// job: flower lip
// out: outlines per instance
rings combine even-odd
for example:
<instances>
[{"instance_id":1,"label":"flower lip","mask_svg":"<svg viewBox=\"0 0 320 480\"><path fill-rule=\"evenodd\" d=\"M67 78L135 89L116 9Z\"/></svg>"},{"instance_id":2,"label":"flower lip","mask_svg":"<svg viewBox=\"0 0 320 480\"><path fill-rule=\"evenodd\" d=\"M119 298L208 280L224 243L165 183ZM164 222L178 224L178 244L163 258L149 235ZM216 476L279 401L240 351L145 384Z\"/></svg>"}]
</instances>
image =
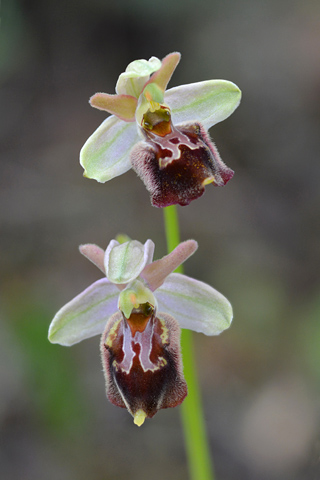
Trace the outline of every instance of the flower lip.
<instances>
[{"instance_id":1,"label":"flower lip","mask_svg":"<svg viewBox=\"0 0 320 480\"><path fill-rule=\"evenodd\" d=\"M143 128L145 140L137 144L131 152L131 161L133 168L143 181L150 195L152 205L160 208L175 204L187 205L193 200L200 197L205 192L205 185L214 181L214 186L223 186L233 177L233 171L227 167L221 159L215 146L211 141L208 134L200 123L191 123L175 126L171 125L171 131L162 138L152 131Z\"/></svg>"},{"instance_id":2,"label":"flower lip","mask_svg":"<svg viewBox=\"0 0 320 480\"><path fill-rule=\"evenodd\" d=\"M152 315L142 332L137 330L133 332L121 320L121 314L116 313L109 321L101 339L101 354L106 382L107 395L112 404L127 408L134 418L136 424L141 425L146 417L150 418L154 416L160 408L174 407L180 404L187 394L187 386L183 376L180 349L180 329L175 319L169 315L163 314L158 316Z\"/></svg>"}]
</instances>

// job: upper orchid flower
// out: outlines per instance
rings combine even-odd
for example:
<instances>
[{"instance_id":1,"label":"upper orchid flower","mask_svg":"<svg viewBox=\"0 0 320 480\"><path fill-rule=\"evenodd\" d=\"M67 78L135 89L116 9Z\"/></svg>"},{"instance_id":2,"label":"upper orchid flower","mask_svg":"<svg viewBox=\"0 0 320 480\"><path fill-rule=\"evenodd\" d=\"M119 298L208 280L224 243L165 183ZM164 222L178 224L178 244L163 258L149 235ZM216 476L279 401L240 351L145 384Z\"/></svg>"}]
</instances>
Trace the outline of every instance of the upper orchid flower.
<instances>
[{"instance_id":1,"label":"upper orchid flower","mask_svg":"<svg viewBox=\"0 0 320 480\"><path fill-rule=\"evenodd\" d=\"M153 241L149 240L143 245L137 241L128 241L122 244L113 239L105 251L95 245L89 244L80 247L80 252L101 269L106 276L94 283L62 308L55 316L49 328L49 341L68 346L103 332L101 342L101 353L106 382L107 396L112 403L121 407L127 408L134 418L134 422L140 426L147 417L151 417L161 408L173 407L180 404L187 394L187 387L183 376L180 349L180 327L190 329L210 335L218 334L230 325L232 318L232 308L227 299L213 288L204 283L181 274L171 273L197 249L197 242L190 240L182 243L168 255L159 260L152 262L154 247Z\"/></svg>"},{"instance_id":2,"label":"upper orchid flower","mask_svg":"<svg viewBox=\"0 0 320 480\"><path fill-rule=\"evenodd\" d=\"M98 92L89 100L92 106L112 114L100 126L86 142L80 153L80 163L85 168L84 176L104 182L124 173L132 167L141 178L150 194L152 205L162 207L174 204L186 205L204 193L205 185L212 183L216 186L223 186L232 178L233 172L222 161L215 146L210 140L207 129L230 116L240 102L241 92L235 84L224 80L212 80L175 87L166 91L167 85L180 59L180 53L171 53L161 61L155 57L151 57L149 61L137 60L129 64L125 72L120 75L116 87L116 96Z\"/></svg>"}]
</instances>

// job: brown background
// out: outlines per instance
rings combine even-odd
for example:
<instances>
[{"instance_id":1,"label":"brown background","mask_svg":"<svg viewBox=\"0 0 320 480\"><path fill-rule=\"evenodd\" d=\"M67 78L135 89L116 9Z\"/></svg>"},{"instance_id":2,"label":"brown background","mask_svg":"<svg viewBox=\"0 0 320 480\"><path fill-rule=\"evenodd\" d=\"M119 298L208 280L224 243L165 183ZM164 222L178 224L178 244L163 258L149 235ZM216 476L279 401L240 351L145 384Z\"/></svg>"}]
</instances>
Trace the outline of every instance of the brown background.
<instances>
[{"instance_id":1,"label":"brown background","mask_svg":"<svg viewBox=\"0 0 320 480\"><path fill-rule=\"evenodd\" d=\"M213 285L230 299L236 312L232 328L219 337L209 338L195 334L196 354L209 438L219 480L314 480L320 477L319 414L320 358L319 239L320 8L318 1L212 1L196 0L151 2L143 1L8 1L1 3L0 81L1 129L0 221L1 225L0 360L0 477L9 480L58 480L186 479L187 469L178 408L159 413L138 430L126 412L106 402L97 336L69 349L49 344L46 338L48 326L56 310L100 276L100 272L78 254L77 246L90 241L104 247L121 231L142 242L151 237L156 243L156 259L165 253L162 211L151 207L145 187L132 171L104 185L83 178L78 159L80 147L106 116L88 106L88 98L97 91L114 92L115 82L128 63L137 58L161 57L174 50L182 52L182 60L169 86L220 77L237 83L243 92L243 102L233 116L210 131L226 164L237 172L226 188L207 187L205 196L179 211L183 239L196 238L201 248L186 264L186 273Z\"/></svg>"}]
</instances>

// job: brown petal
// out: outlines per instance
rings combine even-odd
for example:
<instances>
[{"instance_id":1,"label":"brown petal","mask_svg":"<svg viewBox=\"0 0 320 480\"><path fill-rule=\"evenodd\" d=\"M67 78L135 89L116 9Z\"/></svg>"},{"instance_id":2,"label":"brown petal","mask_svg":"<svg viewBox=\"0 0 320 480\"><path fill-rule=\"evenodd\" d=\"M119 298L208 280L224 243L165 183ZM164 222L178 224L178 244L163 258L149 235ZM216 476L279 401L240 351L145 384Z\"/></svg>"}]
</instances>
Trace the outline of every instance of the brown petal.
<instances>
[{"instance_id":1,"label":"brown petal","mask_svg":"<svg viewBox=\"0 0 320 480\"><path fill-rule=\"evenodd\" d=\"M80 253L88 259L93 263L105 274L104 259L105 251L98 246L94 244L83 244L85 245L80 245L79 248Z\"/></svg>"},{"instance_id":2,"label":"brown petal","mask_svg":"<svg viewBox=\"0 0 320 480\"><path fill-rule=\"evenodd\" d=\"M137 105L137 100L135 97L128 95L113 95L102 93L97 93L90 98L90 105L98 109L106 111L110 113L127 122L131 122L135 121L135 112Z\"/></svg>"},{"instance_id":3,"label":"brown petal","mask_svg":"<svg viewBox=\"0 0 320 480\"><path fill-rule=\"evenodd\" d=\"M162 64L159 70L154 73L146 84L146 85L150 83L156 83L164 92L170 79L180 60L181 56L180 52L174 52L169 54L162 60Z\"/></svg>"},{"instance_id":4,"label":"brown petal","mask_svg":"<svg viewBox=\"0 0 320 480\"><path fill-rule=\"evenodd\" d=\"M193 240L188 240L181 243L170 253L162 258L147 265L141 273L140 276L146 280L151 290L154 291L162 285L168 275L171 273L180 265L185 261L197 250L198 246L197 242Z\"/></svg>"}]
</instances>

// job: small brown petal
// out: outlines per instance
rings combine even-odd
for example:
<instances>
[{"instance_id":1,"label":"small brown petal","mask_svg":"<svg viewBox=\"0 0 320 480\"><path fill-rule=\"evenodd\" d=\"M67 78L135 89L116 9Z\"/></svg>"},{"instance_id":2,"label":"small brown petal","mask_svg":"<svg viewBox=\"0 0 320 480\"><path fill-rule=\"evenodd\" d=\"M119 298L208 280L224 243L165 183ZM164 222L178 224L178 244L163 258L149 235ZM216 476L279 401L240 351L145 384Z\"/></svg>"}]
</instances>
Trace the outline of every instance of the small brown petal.
<instances>
[{"instance_id":1,"label":"small brown petal","mask_svg":"<svg viewBox=\"0 0 320 480\"><path fill-rule=\"evenodd\" d=\"M85 244L79 246L80 253L87 258L94 264L105 274L106 274L104 264L104 259L105 251L98 246L94 244Z\"/></svg>"},{"instance_id":2,"label":"small brown petal","mask_svg":"<svg viewBox=\"0 0 320 480\"><path fill-rule=\"evenodd\" d=\"M184 262L197 250L198 246L197 242L193 240L187 240L187 241L180 243L174 250L164 257L149 264L144 268L140 275L147 283L151 290L154 291L160 287L163 283L168 275L173 272L176 268Z\"/></svg>"},{"instance_id":3,"label":"small brown petal","mask_svg":"<svg viewBox=\"0 0 320 480\"><path fill-rule=\"evenodd\" d=\"M152 75L147 83L155 83L164 91L166 88L175 69L180 61L181 55L179 52L173 52L162 59L162 64L159 70L152 74Z\"/></svg>"},{"instance_id":4,"label":"small brown petal","mask_svg":"<svg viewBox=\"0 0 320 480\"><path fill-rule=\"evenodd\" d=\"M113 95L102 93L97 93L91 97L89 103L90 101L91 106L101 110L103 110L115 115L126 122L135 122L135 112L137 105L137 100L135 97L128 95Z\"/></svg>"}]
</instances>

